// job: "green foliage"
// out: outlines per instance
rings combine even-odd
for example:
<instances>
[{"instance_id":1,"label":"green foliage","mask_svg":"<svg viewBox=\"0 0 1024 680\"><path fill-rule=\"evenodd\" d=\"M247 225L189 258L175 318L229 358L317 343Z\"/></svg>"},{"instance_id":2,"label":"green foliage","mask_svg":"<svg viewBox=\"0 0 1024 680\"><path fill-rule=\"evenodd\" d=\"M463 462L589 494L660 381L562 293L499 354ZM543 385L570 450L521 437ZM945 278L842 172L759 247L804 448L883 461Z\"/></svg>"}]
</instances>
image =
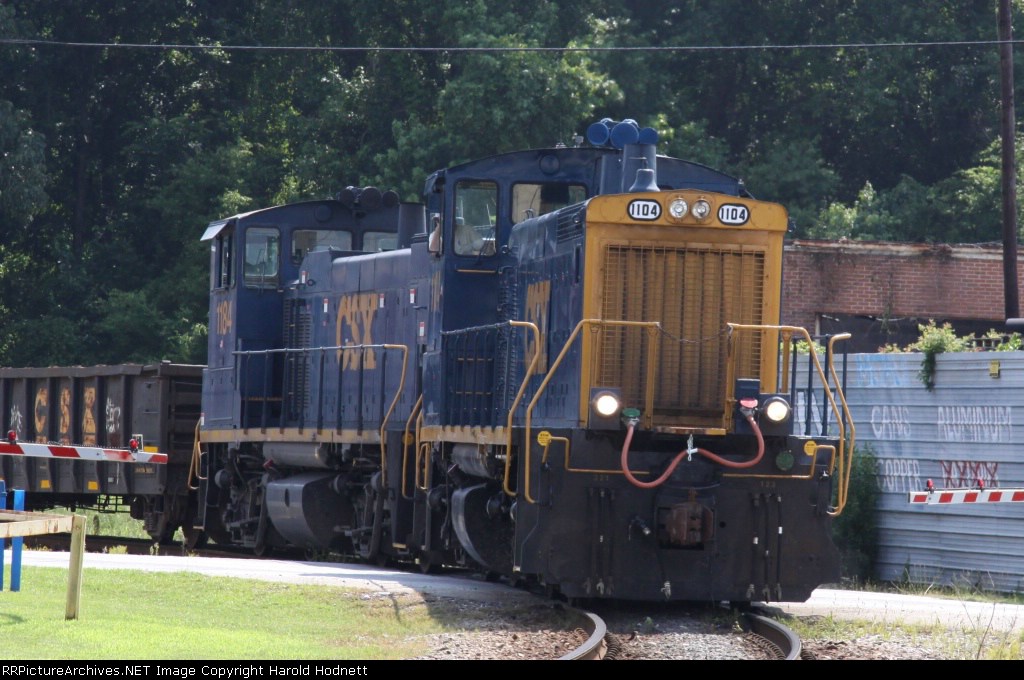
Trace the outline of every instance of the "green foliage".
<instances>
[{"instance_id":1,"label":"green foliage","mask_svg":"<svg viewBox=\"0 0 1024 680\"><path fill-rule=\"evenodd\" d=\"M6 234L13 234L14 230L24 228L31 218L43 210L49 200L45 190L47 180L45 165L45 144L43 138L28 126L27 114L14 110L10 102L0 100L0 190L0 229Z\"/></svg>"},{"instance_id":2,"label":"green foliage","mask_svg":"<svg viewBox=\"0 0 1024 680\"><path fill-rule=\"evenodd\" d=\"M921 335L918 340L902 348L894 344L888 344L878 349L879 353L898 353L921 352L924 356L919 377L929 390L933 389L936 360L937 355L946 352L957 352L985 350L990 351L1016 351L1024 348L1024 338L1017 332L1007 334L991 329L978 339L972 334L957 336L950 323L945 323L941 326L936 325L935 320L929 320L928 324L918 326Z\"/></svg>"},{"instance_id":3,"label":"green foliage","mask_svg":"<svg viewBox=\"0 0 1024 680\"><path fill-rule=\"evenodd\" d=\"M786 197L789 214L796 226L796 234L801 235L815 222L815 218L826 197L834 194L839 182L839 177L822 156L818 141L813 139L777 137L760 150L741 171L746 184L757 192L758 197Z\"/></svg>"},{"instance_id":4,"label":"green foliage","mask_svg":"<svg viewBox=\"0 0 1024 680\"><path fill-rule=\"evenodd\" d=\"M0 59L0 223L0 364L94 363L120 349L147 359L202 356L207 255L197 242L206 222L248 209L332 194L345 185L378 184L415 201L429 172L463 160L510 150L570 141L597 117L632 118L663 133L661 150L741 176L754 196L786 205L799 236L938 241L996 240L999 232L999 110L991 105L999 54L985 49L826 49L566 52L557 48L860 43L869 34L877 42L990 40L994 31L993 9L985 3L837 3L723 0L693 8L590 0L433 3L391 0L368 3L181 3L153 2L89 4L11 0L0 4L0 36L101 43L307 46L556 48L545 52L128 50L10 45ZM117 334L117 323L149 323L148 333Z\"/></svg>"},{"instance_id":5,"label":"green foliage","mask_svg":"<svg viewBox=\"0 0 1024 680\"><path fill-rule=\"evenodd\" d=\"M842 512L833 522L833 538L841 553L843 578L854 582L863 583L871 580L878 551L877 538L877 502L880 492L877 480L877 458L870 446L860 445L853 454L847 503Z\"/></svg>"},{"instance_id":6,"label":"green foliage","mask_svg":"<svg viewBox=\"0 0 1024 680\"><path fill-rule=\"evenodd\" d=\"M804 340L797 340L796 345L798 354L810 354L812 351L816 354L820 355L824 354L826 350L825 346L813 338L809 343Z\"/></svg>"},{"instance_id":7,"label":"green foliage","mask_svg":"<svg viewBox=\"0 0 1024 680\"><path fill-rule=\"evenodd\" d=\"M937 354L945 352L956 352L965 351L969 346L969 340L974 337L962 338L957 336L949 323L945 323L940 327L935 325L934 321L930 320L928 325L918 325L921 335L918 341L907 346L908 351L921 351L924 355L921 365L919 377L928 390L933 390Z\"/></svg>"},{"instance_id":8,"label":"green foliage","mask_svg":"<svg viewBox=\"0 0 1024 680\"><path fill-rule=\"evenodd\" d=\"M1016 332L1009 334L1000 333L992 329L983 336L987 346L986 348L992 351L1017 351L1024 348L1024 339L1021 334Z\"/></svg>"},{"instance_id":9,"label":"green foliage","mask_svg":"<svg viewBox=\"0 0 1024 680\"><path fill-rule=\"evenodd\" d=\"M796 351L798 355L808 355L813 348L814 353L820 355L825 352L825 347L815 340L813 338L810 343L802 339L792 341L792 346ZM783 348L780 342L780 349Z\"/></svg>"},{"instance_id":10,"label":"green foliage","mask_svg":"<svg viewBox=\"0 0 1024 680\"><path fill-rule=\"evenodd\" d=\"M945 323L941 326L936 325L935 320L929 320L928 324L918 326L920 333L918 340L903 347L893 344L888 344L878 349L878 353L899 353L920 352L924 354L918 376L928 390L933 390L935 382L936 355L946 352L957 352L985 350L990 351L1015 351L1024 349L1024 338L1017 332L1007 334L991 329L980 338L976 338L973 334L958 337L949 322Z\"/></svg>"}]
</instances>

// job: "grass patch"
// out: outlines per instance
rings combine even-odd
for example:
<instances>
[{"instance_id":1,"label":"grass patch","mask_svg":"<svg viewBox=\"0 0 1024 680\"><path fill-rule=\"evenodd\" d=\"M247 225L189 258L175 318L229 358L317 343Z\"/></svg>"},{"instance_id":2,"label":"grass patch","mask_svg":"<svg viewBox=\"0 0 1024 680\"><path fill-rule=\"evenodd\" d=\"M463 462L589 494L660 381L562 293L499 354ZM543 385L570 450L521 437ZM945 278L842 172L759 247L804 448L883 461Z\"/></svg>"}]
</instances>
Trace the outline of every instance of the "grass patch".
<instances>
[{"instance_id":1,"label":"grass patch","mask_svg":"<svg viewBox=\"0 0 1024 680\"><path fill-rule=\"evenodd\" d=\"M67 515L72 514L81 515L86 518L86 530L87 536L95 536L118 537L133 539L150 539L149 534L145 531L143 522L132 518L127 510L102 511L93 509L79 508L73 512L65 508L59 508L44 511L45 514ZM173 539L179 542L183 540L183 531L179 528L175 533Z\"/></svg>"},{"instance_id":2,"label":"grass patch","mask_svg":"<svg viewBox=\"0 0 1024 680\"><path fill-rule=\"evenodd\" d=\"M400 594L368 596L366 592L333 587L307 586L192 574L85 569L79 620L64 621L67 580L67 570L39 567L23 570L21 592L0 591L0 634L13 658L37 660L194 660L233 659L272 660L379 660L412 658L426 651L423 636L444 631L420 596Z\"/></svg>"},{"instance_id":3,"label":"grass patch","mask_svg":"<svg viewBox=\"0 0 1024 680\"><path fill-rule=\"evenodd\" d=\"M934 650L947 659L974 660L1020 660L1024 651L1024 633L995 629L982 617L971 623L952 629L938 623L924 624L895 621L879 621L838 618L822 616L786 617L784 623L805 640L828 641L849 641L867 639L910 643L920 648ZM897 592L890 588L887 592Z\"/></svg>"},{"instance_id":4,"label":"grass patch","mask_svg":"<svg viewBox=\"0 0 1024 680\"><path fill-rule=\"evenodd\" d=\"M829 586L847 590L921 596L962 601L995 603L1015 605L1024 605L1024 592L1003 592L979 586L976 579L964 578L954 579L950 584L942 585L934 583L912 582L908 580L887 582L871 581L851 581Z\"/></svg>"}]
</instances>

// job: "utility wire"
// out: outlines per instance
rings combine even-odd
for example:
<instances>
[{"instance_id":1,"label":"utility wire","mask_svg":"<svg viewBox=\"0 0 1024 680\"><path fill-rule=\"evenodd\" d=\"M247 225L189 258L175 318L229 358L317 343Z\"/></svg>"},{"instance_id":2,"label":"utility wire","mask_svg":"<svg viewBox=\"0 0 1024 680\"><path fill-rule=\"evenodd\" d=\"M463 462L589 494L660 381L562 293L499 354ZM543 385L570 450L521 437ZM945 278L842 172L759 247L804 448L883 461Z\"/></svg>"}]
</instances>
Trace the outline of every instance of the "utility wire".
<instances>
[{"instance_id":1,"label":"utility wire","mask_svg":"<svg viewBox=\"0 0 1024 680\"><path fill-rule=\"evenodd\" d=\"M699 52L819 50L902 48L963 47L977 47L1021 44L1024 40L994 40L960 41L857 43L831 43L758 45L634 46L576 47L423 47L349 46L312 46L292 45L288 46L256 45L106 43L59 41L17 38L0 38L0 45L21 45L47 47L111 48L120 49L251 51L340 52L459 53L547 52L564 53L619 52Z\"/></svg>"}]
</instances>

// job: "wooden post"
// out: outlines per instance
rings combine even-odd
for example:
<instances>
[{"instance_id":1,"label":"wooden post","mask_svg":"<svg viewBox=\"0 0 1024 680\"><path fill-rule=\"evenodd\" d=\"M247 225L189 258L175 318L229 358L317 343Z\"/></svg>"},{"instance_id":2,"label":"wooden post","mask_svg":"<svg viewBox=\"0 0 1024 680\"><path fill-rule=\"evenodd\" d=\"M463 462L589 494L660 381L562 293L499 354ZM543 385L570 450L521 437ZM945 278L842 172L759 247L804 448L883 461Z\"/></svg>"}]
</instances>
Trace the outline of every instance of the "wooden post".
<instances>
[{"instance_id":1,"label":"wooden post","mask_svg":"<svg viewBox=\"0 0 1024 680\"><path fill-rule=\"evenodd\" d=\"M69 580L66 611L66 619L74 619L78 617L81 589L86 526L86 518L80 515L68 516L50 515L36 512L14 511L7 511L0 509L0 539L13 539L25 536L53 533L71 533L72 540L69 569Z\"/></svg>"},{"instance_id":2,"label":"wooden post","mask_svg":"<svg viewBox=\"0 0 1024 680\"><path fill-rule=\"evenodd\" d=\"M81 515L74 515L72 520L71 543L66 611L65 620L77 620L80 606L86 527L86 517Z\"/></svg>"}]
</instances>

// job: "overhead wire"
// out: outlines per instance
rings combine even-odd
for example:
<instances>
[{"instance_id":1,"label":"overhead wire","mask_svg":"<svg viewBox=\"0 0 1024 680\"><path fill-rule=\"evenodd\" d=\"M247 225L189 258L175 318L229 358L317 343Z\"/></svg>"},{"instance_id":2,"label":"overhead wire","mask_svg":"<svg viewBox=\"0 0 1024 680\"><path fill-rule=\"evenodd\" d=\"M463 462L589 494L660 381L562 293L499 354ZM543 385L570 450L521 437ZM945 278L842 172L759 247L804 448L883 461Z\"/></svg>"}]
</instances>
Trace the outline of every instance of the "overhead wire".
<instances>
[{"instance_id":1,"label":"overhead wire","mask_svg":"<svg viewBox=\"0 0 1024 680\"><path fill-rule=\"evenodd\" d=\"M937 47L979 47L1021 44L1024 40L928 41L884 42L876 43L819 43L797 44L728 45L618 46L575 46L555 47L533 46L501 46L479 47L451 46L406 46L400 47L376 46L254 45L193 44L173 43L139 43L62 41L22 38L0 37L0 45L51 47L176 50L257 51L354 52L445 53L502 53L506 52L565 53L622 52L684 52L782 50L930 48Z\"/></svg>"}]
</instances>

